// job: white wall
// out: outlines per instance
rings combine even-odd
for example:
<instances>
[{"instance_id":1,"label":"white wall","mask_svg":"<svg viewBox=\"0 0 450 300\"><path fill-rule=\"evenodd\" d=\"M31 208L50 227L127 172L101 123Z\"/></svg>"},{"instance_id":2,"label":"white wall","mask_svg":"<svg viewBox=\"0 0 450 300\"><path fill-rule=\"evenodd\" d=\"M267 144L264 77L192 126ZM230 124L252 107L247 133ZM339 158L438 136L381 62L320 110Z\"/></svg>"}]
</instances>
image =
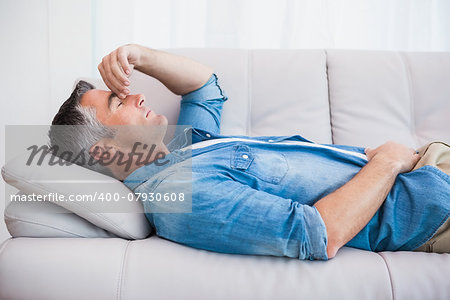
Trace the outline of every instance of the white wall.
<instances>
[{"instance_id":1,"label":"white wall","mask_svg":"<svg viewBox=\"0 0 450 300\"><path fill-rule=\"evenodd\" d=\"M70 95L75 78L83 76L93 76L92 47L91 13L92 7L91 1L87 0L69 1L47 0L0 0L0 94L1 105L0 112L0 165L4 166L4 147L5 125L26 124L49 124L61 103ZM0 188L0 211L3 215L4 207L5 183L1 179ZM0 242L9 237L2 217L0 217Z\"/></svg>"}]
</instances>

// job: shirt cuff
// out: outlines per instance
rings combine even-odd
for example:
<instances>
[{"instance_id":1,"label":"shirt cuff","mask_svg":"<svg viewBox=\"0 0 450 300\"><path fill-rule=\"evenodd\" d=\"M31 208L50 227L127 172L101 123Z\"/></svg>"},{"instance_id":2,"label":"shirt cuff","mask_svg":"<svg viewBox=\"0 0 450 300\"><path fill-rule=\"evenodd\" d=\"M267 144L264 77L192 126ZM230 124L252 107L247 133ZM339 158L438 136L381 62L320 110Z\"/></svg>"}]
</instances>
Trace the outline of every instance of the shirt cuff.
<instances>
[{"instance_id":1,"label":"shirt cuff","mask_svg":"<svg viewBox=\"0 0 450 300\"><path fill-rule=\"evenodd\" d=\"M304 215L305 233L306 239L300 244L299 259L318 260L328 260L327 249L327 233L325 224L321 216L316 207L312 206L304 206Z\"/></svg>"},{"instance_id":2,"label":"shirt cuff","mask_svg":"<svg viewBox=\"0 0 450 300\"><path fill-rule=\"evenodd\" d=\"M222 99L220 98L228 99L224 92L220 87L218 83L218 79L217 74L213 73L206 83L201 87L182 96L182 102L193 101L203 101L215 99Z\"/></svg>"}]
</instances>

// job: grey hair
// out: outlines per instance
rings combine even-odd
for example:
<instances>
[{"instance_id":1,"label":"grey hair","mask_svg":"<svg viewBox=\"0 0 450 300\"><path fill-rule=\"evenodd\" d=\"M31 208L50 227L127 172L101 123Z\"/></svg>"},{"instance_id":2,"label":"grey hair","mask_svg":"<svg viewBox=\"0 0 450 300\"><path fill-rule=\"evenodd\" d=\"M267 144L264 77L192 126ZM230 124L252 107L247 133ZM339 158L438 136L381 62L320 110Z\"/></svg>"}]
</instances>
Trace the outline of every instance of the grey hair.
<instances>
[{"instance_id":1,"label":"grey hair","mask_svg":"<svg viewBox=\"0 0 450 300\"><path fill-rule=\"evenodd\" d=\"M80 101L85 92L96 87L84 81L80 81L76 86L70 97L63 104L54 118L48 134L49 138L49 146L54 154L64 159L76 164L106 175L114 177L110 169L96 161L89 153L92 146L104 138L113 138L115 134L115 130L106 126L99 122L96 116L96 109L92 107L85 107L81 105Z\"/></svg>"}]
</instances>

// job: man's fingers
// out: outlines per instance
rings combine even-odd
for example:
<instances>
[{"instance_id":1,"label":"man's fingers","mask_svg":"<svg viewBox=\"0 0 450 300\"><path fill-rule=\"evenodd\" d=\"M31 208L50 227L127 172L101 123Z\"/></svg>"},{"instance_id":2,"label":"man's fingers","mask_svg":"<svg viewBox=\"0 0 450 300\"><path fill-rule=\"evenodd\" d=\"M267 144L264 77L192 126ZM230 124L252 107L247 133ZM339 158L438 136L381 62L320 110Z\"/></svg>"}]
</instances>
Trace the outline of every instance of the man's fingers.
<instances>
[{"instance_id":1,"label":"man's fingers","mask_svg":"<svg viewBox=\"0 0 450 300\"><path fill-rule=\"evenodd\" d=\"M111 89L110 84L109 86L109 82L107 82L107 80L104 70L102 63L101 62L98 66L98 69L103 80L107 86L107 87Z\"/></svg>"},{"instance_id":2,"label":"man's fingers","mask_svg":"<svg viewBox=\"0 0 450 300\"><path fill-rule=\"evenodd\" d=\"M99 69L101 72L103 80L108 87L112 92L117 93L118 89L117 91L116 87L113 82L111 82L109 73L110 71L108 67L109 63L109 56L105 56L99 66Z\"/></svg>"},{"instance_id":3,"label":"man's fingers","mask_svg":"<svg viewBox=\"0 0 450 300\"><path fill-rule=\"evenodd\" d=\"M107 86L111 91L115 92L114 89L115 89L114 87L109 81L106 76L104 68L101 62L98 66L98 69L100 73L103 80Z\"/></svg>"},{"instance_id":4,"label":"man's fingers","mask_svg":"<svg viewBox=\"0 0 450 300\"><path fill-rule=\"evenodd\" d=\"M124 98L125 93L123 91L125 87L114 75L111 69L110 58L110 56L103 58L102 64L107 80L112 84L112 88L110 87L111 90L119 96L119 98Z\"/></svg>"},{"instance_id":5,"label":"man's fingers","mask_svg":"<svg viewBox=\"0 0 450 300\"><path fill-rule=\"evenodd\" d=\"M129 85L129 81L127 77L126 77L119 64L117 53L117 51L113 51L110 56L110 62L111 70L116 79L117 79L122 82L123 86L122 87Z\"/></svg>"}]
</instances>

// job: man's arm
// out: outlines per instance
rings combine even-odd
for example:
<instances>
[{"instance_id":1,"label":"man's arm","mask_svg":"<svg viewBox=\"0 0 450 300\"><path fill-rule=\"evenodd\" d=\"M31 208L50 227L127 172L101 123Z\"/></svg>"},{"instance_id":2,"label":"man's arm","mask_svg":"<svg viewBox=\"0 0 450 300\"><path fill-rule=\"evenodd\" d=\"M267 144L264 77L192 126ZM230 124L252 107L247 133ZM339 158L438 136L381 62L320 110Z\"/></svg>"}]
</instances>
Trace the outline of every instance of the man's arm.
<instances>
[{"instance_id":1,"label":"man's arm","mask_svg":"<svg viewBox=\"0 0 450 300\"><path fill-rule=\"evenodd\" d=\"M328 239L327 252L329 258L334 257L339 249L354 237L370 220L382 204L386 198L395 181L396 177L399 173L410 171L417 162L420 157L415 151L404 146L393 142L388 142L373 150L366 149L366 153L369 161L354 178L340 188L320 200L314 205L319 212L326 226Z\"/></svg>"},{"instance_id":2,"label":"man's arm","mask_svg":"<svg viewBox=\"0 0 450 300\"><path fill-rule=\"evenodd\" d=\"M213 73L213 69L194 60L181 56L149 48L134 44L129 44L118 48L103 58L98 68L105 83L109 88L121 98L123 98L130 92L128 87L130 83L128 77L131 73L133 67L142 72L157 79L166 86L169 90L178 95L184 95L199 88L206 83Z\"/></svg>"}]
</instances>

